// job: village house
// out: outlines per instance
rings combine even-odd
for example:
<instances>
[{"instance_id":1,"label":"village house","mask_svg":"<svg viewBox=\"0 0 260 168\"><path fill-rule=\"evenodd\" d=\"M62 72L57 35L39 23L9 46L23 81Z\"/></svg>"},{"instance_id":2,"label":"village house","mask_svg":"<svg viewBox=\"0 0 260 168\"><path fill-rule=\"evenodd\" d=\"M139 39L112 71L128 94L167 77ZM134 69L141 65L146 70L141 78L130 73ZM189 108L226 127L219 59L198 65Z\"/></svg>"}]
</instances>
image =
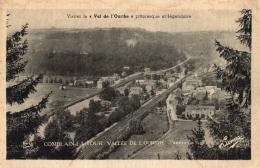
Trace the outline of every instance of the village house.
<instances>
[{"instance_id":1,"label":"village house","mask_svg":"<svg viewBox=\"0 0 260 168\"><path fill-rule=\"evenodd\" d=\"M202 100L204 97L205 99L205 97L207 93L207 91L205 87L197 87L199 88L195 88L197 89L192 91L194 97L195 96L198 100Z\"/></svg>"},{"instance_id":2,"label":"village house","mask_svg":"<svg viewBox=\"0 0 260 168\"><path fill-rule=\"evenodd\" d=\"M188 104L190 97L189 96L185 96L184 94L183 104L186 105Z\"/></svg>"},{"instance_id":3,"label":"village house","mask_svg":"<svg viewBox=\"0 0 260 168\"><path fill-rule=\"evenodd\" d=\"M185 82L183 82L182 89L184 92L190 93L196 88L192 85L190 85Z\"/></svg>"},{"instance_id":4,"label":"village house","mask_svg":"<svg viewBox=\"0 0 260 168\"><path fill-rule=\"evenodd\" d=\"M188 79L187 78L186 83L187 85L191 85L195 87L198 87L202 85L202 83L201 79L200 79L196 77Z\"/></svg>"},{"instance_id":5,"label":"village house","mask_svg":"<svg viewBox=\"0 0 260 168\"><path fill-rule=\"evenodd\" d=\"M139 79L134 82L139 85L144 85L144 84L146 80L142 79Z\"/></svg>"},{"instance_id":6,"label":"village house","mask_svg":"<svg viewBox=\"0 0 260 168\"><path fill-rule=\"evenodd\" d=\"M211 99L215 99L220 101L225 100L231 96L225 91L223 90L218 90L212 94Z\"/></svg>"},{"instance_id":7,"label":"village house","mask_svg":"<svg viewBox=\"0 0 260 168\"><path fill-rule=\"evenodd\" d=\"M205 88L208 92L217 90L218 89L217 86L205 86Z\"/></svg>"},{"instance_id":8,"label":"village house","mask_svg":"<svg viewBox=\"0 0 260 168\"><path fill-rule=\"evenodd\" d=\"M123 70L130 70L130 67L129 66L125 66L124 65Z\"/></svg>"},{"instance_id":9,"label":"village house","mask_svg":"<svg viewBox=\"0 0 260 168\"><path fill-rule=\"evenodd\" d=\"M102 89L103 87L103 82L105 82L101 79L100 78L97 82L97 88Z\"/></svg>"},{"instance_id":10,"label":"village house","mask_svg":"<svg viewBox=\"0 0 260 168\"><path fill-rule=\"evenodd\" d=\"M116 89L121 95L124 95L125 93L125 89L127 88L124 87L120 87Z\"/></svg>"},{"instance_id":11,"label":"village house","mask_svg":"<svg viewBox=\"0 0 260 168\"><path fill-rule=\"evenodd\" d=\"M172 77L172 73L169 71L168 70L165 74L166 79L167 78Z\"/></svg>"},{"instance_id":12,"label":"village house","mask_svg":"<svg viewBox=\"0 0 260 168\"><path fill-rule=\"evenodd\" d=\"M191 78L187 78L185 82L184 81L182 89L185 91L191 91L198 87L202 85L202 83L201 79L200 79L197 77L189 77Z\"/></svg>"},{"instance_id":13,"label":"village house","mask_svg":"<svg viewBox=\"0 0 260 168\"><path fill-rule=\"evenodd\" d=\"M155 90L156 85L156 81L154 80L147 80L142 84L145 85L145 88L147 92L151 92L154 88Z\"/></svg>"},{"instance_id":14,"label":"village house","mask_svg":"<svg viewBox=\"0 0 260 168\"><path fill-rule=\"evenodd\" d=\"M54 75L44 75L42 81L44 83L57 83L64 84L68 85L69 83L73 83L76 78L75 76L70 76Z\"/></svg>"},{"instance_id":15,"label":"village house","mask_svg":"<svg viewBox=\"0 0 260 168\"><path fill-rule=\"evenodd\" d=\"M125 77L127 74L124 70L121 74L122 77Z\"/></svg>"},{"instance_id":16,"label":"village house","mask_svg":"<svg viewBox=\"0 0 260 168\"><path fill-rule=\"evenodd\" d=\"M154 80L136 80L136 84L140 86L144 86L146 91L149 92L151 92L151 90L155 89L156 85L156 81Z\"/></svg>"},{"instance_id":17,"label":"village house","mask_svg":"<svg viewBox=\"0 0 260 168\"><path fill-rule=\"evenodd\" d=\"M211 116L215 114L215 106L201 106L187 105L185 109L184 115L186 119L194 119L198 117L204 119L205 119L209 116Z\"/></svg>"},{"instance_id":18,"label":"village house","mask_svg":"<svg viewBox=\"0 0 260 168\"><path fill-rule=\"evenodd\" d=\"M104 81L108 81L109 83L113 83L114 85L115 81L116 81L120 79L120 76L119 75L115 73L116 74L114 74L111 76L102 77L100 78Z\"/></svg>"},{"instance_id":19,"label":"village house","mask_svg":"<svg viewBox=\"0 0 260 168\"><path fill-rule=\"evenodd\" d=\"M177 79L176 77L171 77L167 79L167 88L171 87L172 86L173 86Z\"/></svg>"},{"instance_id":20,"label":"village house","mask_svg":"<svg viewBox=\"0 0 260 168\"><path fill-rule=\"evenodd\" d=\"M117 80L118 81L120 78L120 76L119 75L115 73L116 74L114 74L111 76L102 77L98 80L97 84L97 88L103 88L104 83L107 82L109 82L107 83L111 86L115 84Z\"/></svg>"},{"instance_id":21,"label":"village house","mask_svg":"<svg viewBox=\"0 0 260 168\"><path fill-rule=\"evenodd\" d=\"M173 72L173 73L169 71L165 73L165 76L166 78L175 77L176 79L181 77L181 73Z\"/></svg>"},{"instance_id":22,"label":"village house","mask_svg":"<svg viewBox=\"0 0 260 168\"><path fill-rule=\"evenodd\" d=\"M137 86L132 86L134 87L130 87L129 94L130 96L135 95L141 95L143 93L143 89L142 88Z\"/></svg>"},{"instance_id":23,"label":"village house","mask_svg":"<svg viewBox=\"0 0 260 168\"><path fill-rule=\"evenodd\" d=\"M209 99L212 99L212 95L216 92L221 91L221 88L219 88L216 86L205 86L205 88L208 94Z\"/></svg>"},{"instance_id":24,"label":"village house","mask_svg":"<svg viewBox=\"0 0 260 168\"><path fill-rule=\"evenodd\" d=\"M162 88L167 88L167 81L161 78L159 81L160 86L164 87Z\"/></svg>"},{"instance_id":25,"label":"village house","mask_svg":"<svg viewBox=\"0 0 260 168\"><path fill-rule=\"evenodd\" d=\"M74 80L74 84L72 85L77 86L82 86L91 88L94 87L94 81L85 79L80 79L78 80Z\"/></svg>"},{"instance_id":26,"label":"village house","mask_svg":"<svg viewBox=\"0 0 260 168\"><path fill-rule=\"evenodd\" d=\"M151 69L149 68L145 68L144 71L145 75L149 75L151 73Z\"/></svg>"},{"instance_id":27,"label":"village house","mask_svg":"<svg viewBox=\"0 0 260 168\"><path fill-rule=\"evenodd\" d=\"M84 82L88 85L92 85L93 86L94 85L94 81L90 80L88 80Z\"/></svg>"}]
</instances>

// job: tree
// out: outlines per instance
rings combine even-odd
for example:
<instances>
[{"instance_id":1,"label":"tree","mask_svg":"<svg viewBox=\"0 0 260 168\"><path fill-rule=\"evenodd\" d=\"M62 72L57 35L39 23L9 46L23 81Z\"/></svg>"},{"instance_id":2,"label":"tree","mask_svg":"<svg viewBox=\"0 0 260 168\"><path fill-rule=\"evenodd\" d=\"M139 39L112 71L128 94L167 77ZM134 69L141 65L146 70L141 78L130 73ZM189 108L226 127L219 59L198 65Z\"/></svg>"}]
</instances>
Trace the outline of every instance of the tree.
<instances>
[{"instance_id":1,"label":"tree","mask_svg":"<svg viewBox=\"0 0 260 168\"><path fill-rule=\"evenodd\" d=\"M222 126L223 129L217 128L215 127L212 122L210 126L212 135L214 136L216 140L223 139L223 135L224 136L228 135L228 138L234 138L237 136L243 136L245 142L243 143L232 150L228 151L227 154L223 155L222 156L223 152L217 153L221 156L238 159L249 159L251 156L251 149L250 145L251 139L251 48L252 16L252 11L244 8L241 12L241 17L235 22L239 23L240 29L237 31L238 35L237 37L240 42L247 47L248 47L248 51L241 51L226 47L222 45L216 40L217 51L221 54L219 55L226 60L227 65L222 69L216 66L217 77L222 80L222 84L225 90L231 94L231 99L227 99L226 104L226 110L228 113L227 117L222 120L217 126Z\"/></svg>"},{"instance_id":2,"label":"tree","mask_svg":"<svg viewBox=\"0 0 260 168\"><path fill-rule=\"evenodd\" d=\"M27 40L24 40L24 36L28 34L28 24L25 24L20 31L15 32L12 34L7 36L6 43L6 50L7 54L6 57L6 77L7 85L6 92L7 102L9 105L18 104L22 104L28 98L29 94L36 92L35 88L38 83L42 78L42 74L36 77L29 77L21 82L17 82L16 78L19 74L23 72L27 63L23 57L27 51L28 47L28 43ZM38 126L42 123L42 119L40 115L41 110L46 107L50 94L47 94L38 104L23 110L15 112L7 112L7 159L14 159L25 158L25 150L23 146L23 142L28 135L36 133ZM6 26L10 28L10 25Z\"/></svg>"},{"instance_id":3,"label":"tree","mask_svg":"<svg viewBox=\"0 0 260 168\"><path fill-rule=\"evenodd\" d=\"M124 91L124 96L129 96L129 89L126 88Z\"/></svg>"},{"instance_id":4,"label":"tree","mask_svg":"<svg viewBox=\"0 0 260 168\"><path fill-rule=\"evenodd\" d=\"M108 81L104 81L102 84L103 89L104 88L108 88L110 85Z\"/></svg>"},{"instance_id":5,"label":"tree","mask_svg":"<svg viewBox=\"0 0 260 168\"><path fill-rule=\"evenodd\" d=\"M133 110L138 110L136 109L140 108L141 104L140 99L138 95L133 95L130 100L130 102L133 108Z\"/></svg>"},{"instance_id":6,"label":"tree","mask_svg":"<svg viewBox=\"0 0 260 168\"><path fill-rule=\"evenodd\" d=\"M221 120L217 121L210 118L208 127L215 143L212 148L205 145L199 145L196 143L195 147L191 145L191 152L194 159L250 159L251 157L251 94L251 72L250 74L251 66L251 25L252 17L251 10L243 9L241 12L242 17L237 20L241 29L237 30L238 35L237 37L243 45L248 46L248 51L240 51L222 45L217 40L215 43L220 56L226 60L226 67L221 68L215 64L217 77L222 80L222 86L227 92L231 94L231 98L226 98L226 106L223 113L228 113L223 116ZM231 140L238 136L242 137L244 141L236 145L222 149L218 145L226 139ZM199 137L190 139L195 142Z\"/></svg>"},{"instance_id":7,"label":"tree","mask_svg":"<svg viewBox=\"0 0 260 168\"><path fill-rule=\"evenodd\" d=\"M71 114L69 110L64 110L60 111L56 113L56 117L59 121L60 126L62 130L67 131L73 130L73 124L74 116L72 115Z\"/></svg>"},{"instance_id":8,"label":"tree","mask_svg":"<svg viewBox=\"0 0 260 168\"><path fill-rule=\"evenodd\" d=\"M39 138L35 140L39 142L35 145L39 144L40 150L38 150L38 157L41 157L49 159L73 159L74 147L75 146L70 145L66 145L73 141L72 140L66 132L61 126L63 124L59 123L62 121L58 118L56 118L49 123L47 125L44 132L44 138L42 139L38 137ZM44 142L58 142L62 143L62 146L48 146L44 145Z\"/></svg>"},{"instance_id":9,"label":"tree","mask_svg":"<svg viewBox=\"0 0 260 168\"><path fill-rule=\"evenodd\" d=\"M185 106L181 104L177 104L176 109L176 114L178 115L182 115L182 114L185 110Z\"/></svg>"},{"instance_id":10,"label":"tree","mask_svg":"<svg viewBox=\"0 0 260 168\"><path fill-rule=\"evenodd\" d=\"M188 103L186 104L191 105L198 105L199 104L199 100L195 97L191 96L193 97L191 97L188 99Z\"/></svg>"},{"instance_id":11,"label":"tree","mask_svg":"<svg viewBox=\"0 0 260 168\"><path fill-rule=\"evenodd\" d=\"M101 111L102 105L101 107L101 102L99 101L94 101L92 98L89 103L89 111L92 113L96 113Z\"/></svg>"},{"instance_id":12,"label":"tree","mask_svg":"<svg viewBox=\"0 0 260 168\"><path fill-rule=\"evenodd\" d=\"M182 156L179 150L175 153L175 159L177 160L181 160L182 158Z\"/></svg>"},{"instance_id":13,"label":"tree","mask_svg":"<svg viewBox=\"0 0 260 168\"><path fill-rule=\"evenodd\" d=\"M203 96L203 101L205 101L209 100L209 96L207 90L204 97Z\"/></svg>"},{"instance_id":14,"label":"tree","mask_svg":"<svg viewBox=\"0 0 260 168\"><path fill-rule=\"evenodd\" d=\"M237 38L241 41L240 42L249 48L249 51L241 51L237 50L221 45L221 43L217 41L215 43L217 48L217 52L219 52L220 56L225 59L227 64L224 69L219 67L220 66L215 65L218 79L221 79L225 90L233 95L234 101L240 104L241 107L249 105L251 101L251 33L252 27L251 29L252 15L251 10L244 9L241 11L242 17L237 20L239 24L240 28L237 32L238 34Z\"/></svg>"},{"instance_id":15,"label":"tree","mask_svg":"<svg viewBox=\"0 0 260 168\"><path fill-rule=\"evenodd\" d=\"M84 109L80 112L83 117L82 121L81 119L80 127L77 129L75 137L76 141L84 141L89 139L95 135L99 132L101 131L102 127L98 121L98 119L94 112L95 111L89 111L89 109Z\"/></svg>"},{"instance_id":16,"label":"tree","mask_svg":"<svg viewBox=\"0 0 260 168\"><path fill-rule=\"evenodd\" d=\"M151 91L151 96L155 96L156 93L155 92L153 88Z\"/></svg>"},{"instance_id":17,"label":"tree","mask_svg":"<svg viewBox=\"0 0 260 168\"><path fill-rule=\"evenodd\" d=\"M108 120L109 123L111 124L120 120L123 116L122 112L120 110L119 112L117 108L109 117Z\"/></svg>"},{"instance_id":18,"label":"tree","mask_svg":"<svg viewBox=\"0 0 260 168\"><path fill-rule=\"evenodd\" d=\"M63 136L64 132L65 131L61 131L61 129L60 125L57 120L54 120L49 123L47 125L44 131L44 135L45 139L49 141L54 141L52 142L59 140L60 140L61 136Z\"/></svg>"},{"instance_id":19,"label":"tree","mask_svg":"<svg viewBox=\"0 0 260 168\"><path fill-rule=\"evenodd\" d=\"M110 87L106 87L100 94L100 97L101 99L111 101L116 98L116 92L114 88Z\"/></svg>"},{"instance_id":20,"label":"tree","mask_svg":"<svg viewBox=\"0 0 260 168\"><path fill-rule=\"evenodd\" d=\"M119 99L118 104L118 110L122 112L123 114L124 112L124 115L128 114L134 111L134 108L131 102L128 97L123 97Z\"/></svg>"},{"instance_id":21,"label":"tree","mask_svg":"<svg viewBox=\"0 0 260 168\"><path fill-rule=\"evenodd\" d=\"M204 137L205 133L202 127L202 123L200 118L198 118L197 125L197 127L192 130L192 135L187 137L190 143L188 147L189 151L187 153L187 157L190 159L206 159L208 158L207 145L206 145Z\"/></svg>"}]
</instances>

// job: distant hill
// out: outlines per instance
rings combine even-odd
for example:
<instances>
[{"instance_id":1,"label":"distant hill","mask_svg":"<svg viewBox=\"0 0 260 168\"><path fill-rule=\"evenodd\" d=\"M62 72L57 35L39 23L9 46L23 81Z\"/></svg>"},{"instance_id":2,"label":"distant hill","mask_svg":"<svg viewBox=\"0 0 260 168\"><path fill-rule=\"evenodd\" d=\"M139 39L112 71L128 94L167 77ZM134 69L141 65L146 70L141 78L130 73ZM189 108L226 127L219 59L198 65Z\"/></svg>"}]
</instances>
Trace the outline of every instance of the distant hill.
<instances>
[{"instance_id":1,"label":"distant hill","mask_svg":"<svg viewBox=\"0 0 260 168\"><path fill-rule=\"evenodd\" d=\"M30 30L28 35L29 49L26 56L29 61L26 72L31 73L36 73L73 75L108 75L116 72L120 73L123 66L130 66L132 70L143 70L144 67L149 67L155 70L168 67L175 65L179 61L185 60L185 55L194 56L203 56L209 59L213 59L215 50L214 45L214 39L230 41L235 36L234 32L202 32L180 33L152 32L137 28L124 28L90 29L59 29L53 28L51 29L36 29Z\"/></svg>"}]
</instances>

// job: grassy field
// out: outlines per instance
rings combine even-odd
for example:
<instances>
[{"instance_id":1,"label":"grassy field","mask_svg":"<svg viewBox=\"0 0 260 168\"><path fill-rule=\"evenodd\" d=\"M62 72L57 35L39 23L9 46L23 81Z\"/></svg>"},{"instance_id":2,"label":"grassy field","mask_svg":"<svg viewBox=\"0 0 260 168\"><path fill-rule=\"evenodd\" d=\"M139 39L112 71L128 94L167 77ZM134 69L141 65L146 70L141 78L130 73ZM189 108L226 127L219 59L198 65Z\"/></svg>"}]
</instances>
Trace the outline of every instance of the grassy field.
<instances>
[{"instance_id":1,"label":"grassy field","mask_svg":"<svg viewBox=\"0 0 260 168\"><path fill-rule=\"evenodd\" d=\"M165 137L163 139L164 144L162 145L154 145L148 148L137 153L137 155L133 158L136 159L158 159L158 155L161 159L175 159L175 154L178 150L181 153L185 160L188 143L187 136L191 134L191 130L196 126L196 122L192 121L176 121L174 125L172 131Z\"/></svg>"},{"instance_id":2,"label":"grassy field","mask_svg":"<svg viewBox=\"0 0 260 168\"><path fill-rule=\"evenodd\" d=\"M10 111L19 111L24 108L29 107L36 104L47 94L51 91L53 91L52 95L50 96L49 101L47 108L47 109L44 110L45 112L54 109L56 109L65 105L80 98L84 97L96 91L96 89L86 88L66 87L66 89L65 90L61 90L59 89L59 85L55 84L38 84L36 88L37 92L34 93L30 95L28 99L23 104L19 105L15 104L12 106L7 106L7 110Z\"/></svg>"},{"instance_id":3,"label":"grassy field","mask_svg":"<svg viewBox=\"0 0 260 168\"><path fill-rule=\"evenodd\" d=\"M128 140L128 144L131 141L139 142L140 141L153 141L157 139L163 135L168 129L168 123L166 113L160 114L152 112L151 112L143 119L142 124L145 131L146 132L142 135L135 135L131 136ZM129 145L125 146L121 146L109 155L109 159L126 159L134 153L144 147L144 145Z\"/></svg>"}]
</instances>

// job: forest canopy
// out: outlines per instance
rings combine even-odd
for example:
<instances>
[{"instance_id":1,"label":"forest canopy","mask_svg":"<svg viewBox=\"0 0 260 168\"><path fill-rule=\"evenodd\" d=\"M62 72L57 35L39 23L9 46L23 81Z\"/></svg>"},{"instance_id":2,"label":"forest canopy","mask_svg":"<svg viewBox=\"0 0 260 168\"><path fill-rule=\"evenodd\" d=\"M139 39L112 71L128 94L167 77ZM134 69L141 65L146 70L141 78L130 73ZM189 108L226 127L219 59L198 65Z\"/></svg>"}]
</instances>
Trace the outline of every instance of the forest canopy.
<instances>
[{"instance_id":1,"label":"forest canopy","mask_svg":"<svg viewBox=\"0 0 260 168\"><path fill-rule=\"evenodd\" d=\"M137 29L128 29L113 28L109 29L89 29L83 30L49 29L31 30L29 41L31 47L27 55L30 63L27 68L27 72L34 73L80 75L108 75L122 72L124 66L129 66L134 71L143 71L144 67L149 67L155 70L172 66L177 64L177 62L185 60L186 56L181 50L177 50L172 43L164 39L157 38L155 33Z\"/></svg>"}]
</instances>

